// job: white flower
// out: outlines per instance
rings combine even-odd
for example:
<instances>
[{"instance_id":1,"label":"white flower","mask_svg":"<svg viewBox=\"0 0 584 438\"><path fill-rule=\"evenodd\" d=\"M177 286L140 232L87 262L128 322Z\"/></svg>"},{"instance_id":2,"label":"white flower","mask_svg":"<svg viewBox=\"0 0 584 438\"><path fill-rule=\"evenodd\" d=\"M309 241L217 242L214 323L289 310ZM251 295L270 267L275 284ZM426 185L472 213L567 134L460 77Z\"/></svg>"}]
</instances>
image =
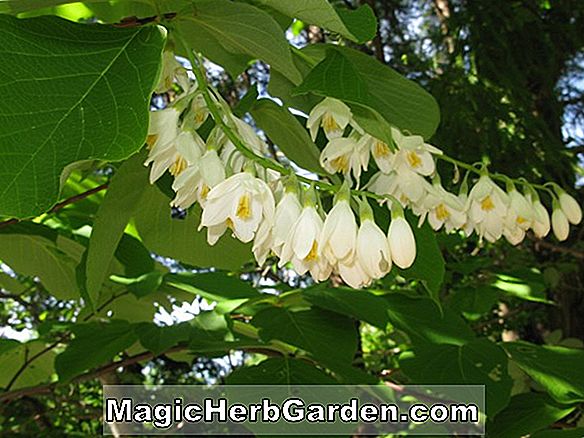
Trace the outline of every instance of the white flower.
<instances>
[{"instance_id":1,"label":"white flower","mask_svg":"<svg viewBox=\"0 0 584 438\"><path fill-rule=\"evenodd\" d=\"M162 66L159 81L155 93L159 94L166 92L172 88L175 78L183 91L187 91L189 87L189 79L185 68L177 61L173 52L169 51L163 51Z\"/></svg>"},{"instance_id":2,"label":"white flower","mask_svg":"<svg viewBox=\"0 0 584 438\"><path fill-rule=\"evenodd\" d=\"M551 221L554 234L559 241L563 241L567 239L569 234L569 222L564 212L561 208L554 208Z\"/></svg>"},{"instance_id":3,"label":"white flower","mask_svg":"<svg viewBox=\"0 0 584 438\"><path fill-rule=\"evenodd\" d=\"M503 233L505 237L512 245L516 245L524 239L526 231L532 226L534 213L533 208L531 204L526 197L525 197L514 188L508 193L509 199L509 206L505 220L504 231Z\"/></svg>"},{"instance_id":4,"label":"white flower","mask_svg":"<svg viewBox=\"0 0 584 438\"><path fill-rule=\"evenodd\" d=\"M200 160L204 150L204 142L196 132L182 132L177 139L176 144L176 148L179 155L186 161L187 165L186 169L178 174L173 182L172 189L176 192L176 196L170 205L185 209L189 207L197 201L197 189L199 184L200 176L199 168Z\"/></svg>"},{"instance_id":5,"label":"white flower","mask_svg":"<svg viewBox=\"0 0 584 438\"><path fill-rule=\"evenodd\" d=\"M444 227L448 233L462 228L468 219L465 210L465 201L453 194L447 191L439 184L435 183L428 188L428 192L426 197L422 199L420 204L412 207L414 213L420 217L419 226L423 225L426 216L431 227L436 231Z\"/></svg>"},{"instance_id":6,"label":"white flower","mask_svg":"<svg viewBox=\"0 0 584 438\"><path fill-rule=\"evenodd\" d=\"M483 175L472 189L467 200L467 204L469 219L473 226L479 236L484 237L489 241L493 242L497 240L502 236L508 209L509 201L507 194L490 179L487 175Z\"/></svg>"},{"instance_id":7,"label":"white flower","mask_svg":"<svg viewBox=\"0 0 584 438\"><path fill-rule=\"evenodd\" d=\"M356 258L366 274L373 279L377 279L381 278L389 272L392 264L388 238L372 219L368 218L363 218L358 231L356 245Z\"/></svg>"},{"instance_id":8,"label":"white flower","mask_svg":"<svg viewBox=\"0 0 584 438\"><path fill-rule=\"evenodd\" d=\"M355 289L359 289L370 284L372 279L366 272L358 259L354 258L350 263L343 263L339 262L337 266L338 273L346 284Z\"/></svg>"},{"instance_id":9,"label":"white flower","mask_svg":"<svg viewBox=\"0 0 584 438\"><path fill-rule=\"evenodd\" d=\"M220 127L216 127L209 136L208 144L221 148L221 152L220 156L226 167L228 164L233 172L237 173L242 171L249 159L240 152L223 131ZM255 132L252 127L243 121L232 115L232 120L236 127L238 136L247 148L251 150L257 155L262 155L265 148L264 143Z\"/></svg>"},{"instance_id":10,"label":"white flower","mask_svg":"<svg viewBox=\"0 0 584 438\"><path fill-rule=\"evenodd\" d=\"M257 262L260 266L264 264L267 257L273 244L273 229L274 223L268 219L264 219L261 223L256 233L252 249L252 251Z\"/></svg>"},{"instance_id":11,"label":"white flower","mask_svg":"<svg viewBox=\"0 0 584 438\"><path fill-rule=\"evenodd\" d=\"M326 136L329 140L340 137L343 135L345 129L349 123L356 127L352 120L352 114L350 108L342 102L336 99L328 97L324 99L311 110L307 123L307 127L311 134L312 140L315 140L320 126L322 126Z\"/></svg>"},{"instance_id":12,"label":"white flower","mask_svg":"<svg viewBox=\"0 0 584 438\"><path fill-rule=\"evenodd\" d=\"M549 233L551 224L550 225L550 220L549 213L537 197L533 197L528 193L527 198L531 203L533 211L534 217L532 225L532 228L536 237L541 238L545 237Z\"/></svg>"},{"instance_id":13,"label":"white flower","mask_svg":"<svg viewBox=\"0 0 584 438\"><path fill-rule=\"evenodd\" d=\"M280 268L290 261L293 265L295 270L298 274L302 275L309 271L315 281L322 281L328 278L332 271L332 266L320 252L319 242L321 233L323 226L323 222L313 205L306 205L291 229L288 240L284 243L279 264Z\"/></svg>"},{"instance_id":14,"label":"white flower","mask_svg":"<svg viewBox=\"0 0 584 438\"><path fill-rule=\"evenodd\" d=\"M247 172L235 174L211 189L208 195L203 211L199 228L209 227L208 241L211 245L215 243L221 230L225 231L227 226L232 228L234 235L240 240L245 243L252 240L262 220L273 221L275 205L273 195L265 182Z\"/></svg>"},{"instance_id":15,"label":"white flower","mask_svg":"<svg viewBox=\"0 0 584 438\"><path fill-rule=\"evenodd\" d=\"M359 146L370 150L374 160L381 172L388 174L394 169L394 165L395 155L386 143L368 134L364 134L359 141Z\"/></svg>"},{"instance_id":16,"label":"white flower","mask_svg":"<svg viewBox=\"0 0 584 438\"><path fill-rule=\"evenodd\" d=\"M423 138L417 135L407 136L403 135L399 130L392 128L392 135L398 149L393 163L396 170L401 174L408 170L424 176L428 176L434 173L435 169L435 162L432 154L442 154L442 152L437 148L424 142Z\"/></svg>"},{"instance_id":17,"label":"white flower","mask_svg":"<svg viewBox=\"0 0 584 438\"><path fill-rule=\"evenodd\" d=\"M276 206L274 223L273 236L274 236L272 249L276 255L280 256L283 246L288 240L292 227L300 215L302 208L296 194L292 192L286 192Z\"/></svg>"},{"instance_id":18,"label":"white flower","mask_svg":"<svg viewBox=\"0 0 584 438\"><path fill-rule=\"evenodd\" d=\"M559 195L559 200L560 206L562 210L569 222L575 225L579 224L582 219L582 211L580 206L576 200L566 192L562 191Z\"/></svg>"},{"instance_id":19,"label":"white flower","mask_svg":"<svg viewBox=\"0 0 584 438\"><path fill-rule=\"evenodd\" d=\"M225 169L215 150L211 149L206 151L193 165L189 165L186 170L176 177L171 188L176 192L176 196L170 205L185 209L198 201L203 207L208 194L211 188L225 180Z\"/></svg>"},{"instance_id":20,"label":"white flower","mask_svg":"<svg viewBox=\"0 0 584 438\"><path fill-rule=\"evenodd\" d=\"M366 144L361 144L351 137L346 138L337 138L330 140L326 147L322 151L320 157L320 164L328 172L332 174L340 172L347 176L352 172L356 180L359 181L362 170L367 170L369 159L369 150Z\"/></svg>"},{"instance_id":21,"label":"white flower","mask_svg":"<svg viewBox=\"0 0 584 438\"><path fill-rule=\"evenodd\" d=\"M392 219L388 232L388 241L392 260L399 268L406 269L412 265L416 256L416 244L413 232L409 224L402 215Z\"/></svg>"},{"instance_id":22,"label":"white flower","mask_svg":"<svg viewBox=\"0 0 584 438\"><path fill-rule=\"evenodd\" d=\"M207 107L204 97L202 93L197 93L193 99L191 103L191 109L192 113L190 113L193 119L193 128L197 129L202 126L207 119L209 115L209 110Z\"/></svg>"},{"instance_id":23,"label":"white flower","mask_svg":"<svg viewBox=\"0 0 584 438\"><path fill-rule=\"evenodd\" d=\"M150 174L150 182L153 183L161 177L167 169L171 168L172 173L176 176L186 167L186 162L176 149L176 140L180 132L178 124L180 113L174 107L150 113L150 122L147 140L147 144L149 149L149 155L144 164L146 166L153 163Z\"/></svg>"},{"instance_id":24,"label":"white flower","mask_svg":"<svg viewBox=\"0 0 584 438\"><path fill-rule=\"evenodd\" d=\"M322 252L329 262L334 265L338 262L348 263L352 261L354 254L356 243L357 227L355 217L347 199L340 199L336 203L326 217L323 228L320 241Z\"/></svg>"},{"instance_id":25,"label":"white flower","mask_svg":"<svg viewBox=\"0 0 584 438\"><path fill-rule=\"evenodd\" d=\"M379 195L391 195L399 201L402 206L414 205L418 205L431 188L430 183L417 173L408 171L400 174L395 171L389 174L385 174L381 172L376 173L370 180L367 186L370 191Z\"/></svg>"}]
</instances>

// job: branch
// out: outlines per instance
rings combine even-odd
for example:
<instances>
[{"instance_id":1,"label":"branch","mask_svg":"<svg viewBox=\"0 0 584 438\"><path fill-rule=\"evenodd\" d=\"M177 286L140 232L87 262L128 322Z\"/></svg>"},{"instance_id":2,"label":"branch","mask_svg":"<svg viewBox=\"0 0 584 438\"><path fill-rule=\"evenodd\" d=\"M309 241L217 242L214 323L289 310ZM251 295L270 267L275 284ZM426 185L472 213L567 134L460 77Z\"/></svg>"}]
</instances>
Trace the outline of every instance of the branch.
<instances>
[{"instance_id":1,"label":"branch","mask_svg":"<svg viewBox=\"0 0 584 438\"><path fill-rule=\"evenodd\" d=\"M534 243L536 251L540 249L540 248L544 248L554 252L562 253L570 255L578 259L584 259L584 252L571 248L558 245L548 241L542 240L536 240Z\"/></svg>"},{"instance_id":2,"label":"branch","mask_svg":"<svg viewBox=\"0 0 584 438\"><path fill-rule=\"evenodd\" d=\"M85 192L76 195L66 199L54 205L47 213L52 213L56 212L60 210L66 206L77 202L86 198L94 194L104 190L108 188L108 184L106 183L99 186L93 188ZM0 223L0 228L6 227L20 222L20 219L10 219Z\"/></svg>"}]
</instances>

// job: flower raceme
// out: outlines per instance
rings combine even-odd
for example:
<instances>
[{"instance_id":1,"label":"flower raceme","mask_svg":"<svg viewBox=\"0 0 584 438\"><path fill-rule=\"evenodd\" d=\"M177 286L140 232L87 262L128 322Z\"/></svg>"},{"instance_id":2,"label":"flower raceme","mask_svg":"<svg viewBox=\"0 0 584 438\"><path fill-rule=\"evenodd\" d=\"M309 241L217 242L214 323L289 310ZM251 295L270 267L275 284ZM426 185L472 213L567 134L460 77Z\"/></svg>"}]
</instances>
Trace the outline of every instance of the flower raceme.
<instances>
[{"instance_id":1,"label":"flower raceme","mask_svg":"<svg viewBox=\"0 0 584 438\"><path fill-rule=\"evenodd\" d=\"M183 91L176 103L165 109L152 112L147 141L149 153L145 165L151 165L150 180L153 184L167 171L175 178L172 187L176 195L171 204L184 210L198 202L203 209L199 230L207 227L207 242L213 246L227 230L242 242L253 242L252 251L258 263L263 264L271 253L279 258L278 266L290 265L300 274L310 273L315 281L324 281L334 273L352 288L363 288L386 275L395 266L405 270L414 264L417 251L414 231L404 216L403 208L408 208L419 218L418 227L427 221L432 229L476 235L492 243L503 237L513 245L519 244L531 229L537 238L543 238L552 230L558 241L568 238L570 224L578 224L582 219L582 211L577 201L555 184L549 183L554 190L539 185L539 190L551 195L553 207L551 217L534 187L523 181L523 193L506 176L507 191L503 190L485 169L475 171L480 175L471 190L467 190L468 173L458 194L450 193L440 183L436 161L444 154L417 135L409 135L392 126L391 141L385 142L365 132L353 118L350 108L338 99L326 98L313 108L307 120L307 127L313 139L323 130L328 142L321 152L320 165L330 174L341 173L346 183L335 189L336 195L328 214L321 206L319 184L312 187L298 183L295 176L284 175L264 166L267 147L251 126L226 111L227 104L213 93L219 111L224 111L219 122L200 90L185 83L180 68L170 62L167 70L181 76L175 79ZM378 226L366 197L372 197L391 211L391 220L386 233ZM217 123L205 140L200 137L198 129L210 114ZM378 169L367 181L361 181L371 163ZM359 205L358 221L353 209L354 205ZM354 191L363 182L364 190ZM357 199L355 193L366 198ZM164 77L167 86L170 78Z\"/></svg>"}]
</instances>

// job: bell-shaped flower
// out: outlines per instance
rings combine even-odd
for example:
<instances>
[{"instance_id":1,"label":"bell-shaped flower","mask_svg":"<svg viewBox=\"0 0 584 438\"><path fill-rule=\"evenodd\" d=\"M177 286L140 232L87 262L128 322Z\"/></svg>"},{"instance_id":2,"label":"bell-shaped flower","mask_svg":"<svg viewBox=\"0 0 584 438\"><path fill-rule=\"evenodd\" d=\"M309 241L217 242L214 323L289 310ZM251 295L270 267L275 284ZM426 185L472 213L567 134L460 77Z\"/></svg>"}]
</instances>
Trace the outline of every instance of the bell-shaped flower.
<instances>
[{"instance_id":1,"label":"bell-shaped flower","mask_svg":"<svg viewBox=\"0 0 584 438\"><path fill-rule=\"evenodd\" d=\"M502 237L509 204L509 198L507 194L488 177L488 175L483 175L471 190L468 197L467 204L469 219L478 235L485 238L492 243Z\"/></svg>"},{"instance_id":2,"label":"bell-shaped flower","mask_svg":"<svg viewBox=\"0 0 584 438\"><path fill-rule=\"evenodd\" d=\"M356 243L357 229L356 219L349 203L351 198L349 189L346 182L337 195L335 204L328 214L325 219L320 241L322 252L331 264L334 265L338 262L350 263L354 256Z\"/></svg>"},{"instance_id":3,"label":"bell-shaped flower","mask_svg":"<svg viewBox=\"0 0 584 438\"><path fill-rule=\"evenodd\" d=\"M329 140L341 137L345 129L352 121L352 114L350 108L345 104L339 100L328 97L324 99L311 110L307 123L307 127L311 134L312 140L315 140L320 126L322 126L326 136Z\"/></svg>"},{"instance_id":4,"label":"bell-shaped flower","mask_svg":"<svg viewBox=\"0 0 584 438\"><path fill-rule=\"evenodd\" d=\"M167 50L163 51L162 66L158 83L158 84L154 92L159 94L164 93L172 89L173 83L176 81L184 92L188 91L189 87L189 80L186 69L177 61L174 52Z\"/></svg>"},{"instance_id":5,"label":"bell-shaped flower","mask_svg":"<svg viewBox=\"0 0 584 438\"><path fill-rule=\"evenodd\" d=\"M580 223L582 219L582 210L580 206L576 200L566 192L562 190L559 194L559 201L560 207L566 217L570 223L576 225Z\"/></svg>"},{"instance_id":6,"label":"bell-shaped flower","mask_svg":"<svg viewBox=\"0 0 584 438\"><path fill-rule=\"evenodd\" d=\"M244 243L249 242L253 239L260 224L263 220L273 221L275 208L273 195L266 183L260 179L247 172L243 172L231 176L211 189L208 195L203 211L199 228L206 227L215 227L208 237L209 244L214 244L218 238L217 235L221 230L225 231L227 227L231 228L235 236Z\"/></svg>"},{"instance_id":7,"label":"bell-shaped flower","mask_svg":"<svg viewBox=\"0 0 584 438\"><path fill-rule=\"evenodd\" d=\"M392 128L392 135L398 150L395 155L394 164L396 170L399 174L410 172L414 172L420 175L429 176L435 172L435 162L432 154L441 155L442 151L435 147L424 142L423 137L416 135L408 136L402 134L397 128Z\"/></svg>"},{"instance_id":8,"label":"bell-shaped flower","mask_svg":"<svg viewBox=\"0 0 584 438\"><path fill-rule=\"evenodd\" d=\"M213 146L221 150L220 156L226 167L228 167L235 173L241 172L249 160L237 148L218 125L211 133L207 141L208 145ZM265 147L264 143L255 132L252 127L237 117L232 116L231 119L236 128L238 136L246 147L252 151L257 155L262 155L264 151Z\"/></svg>"},{"instance_id":9,"label":"bell-shaped flower","mask_svg":"<svg viewBox=\"0 0 584 438\"><path fill-rule=\"evenodd\" d=\"M513 187L508 193L509 199L509 206L505 220L504 229L503 233L508 242L513 245L517 245L524 239L526 231L532 226L534 214L532 205L526 197L520 193Z\"/></svg>"},{"instance_id":10,"label":"bell-shaped flower","mask_svg":"<svg viewBox=\"0 0 584 438\"><path fill-rule=\"evenodd\" d=\"M315 203L308 198L305 203L300 215L290 230L289 238L284 244L282 248L279 265L281 267L290 262L298 274L303 275L309 270L311 275L315 281L323 281L329 277L332 271L332 266L322 254L320 247L320 241L323 224L322 220L315 208Z\"/></svg>"},{"instance_id":11,"label":"bell-shaped flower","mask_svg":"<svg viewBox=\"0 0 584 438\"><path fill-rule=\"evenodd\" d=\"M200 179L200 173L199 169L201 157L205 147L204 142L196 132L188 132L184 131L177 137L176 146L178 154L186 161L187 167L177 175L173 183L172 188L176 192L176 196L170 205L185 209L189 207L197 201L197 189Z\"/></svg>"},{"instance_id":12,"label":"bell-shaped flower","mask_svg":"<svg viewBox=\"0 0 584 438\"><path fill-rule=\"evenodd\" d=\"M398 214L394 215L392 212L392 218L388 232L388 241L392 260L397 266L403 269L409 268L414 262L416 255L416 244L413 232L409 224L403 216L403 212L398 209Z\"/></svg>"},{"instance_id":13,"label":"bell-shaped flower","mask_svg":"<svg viewBox=\"0 0 584 438\"><path fill-rule=\"evenodd\" d=\"M322 151L320 157L320 164L326 171L332 174L339 172L348 177L352 171L352 173L358 183L362 170L367 170L369 159L369 148L364 144L359 143L353 136L347 138L337 138L330 140L326 147Z\"/></svg>"},{"instance_id":14,"label":"bell-shaped flower","mask_svg":"<svg viewBox=\"0 0 584 438\"><path fill-rule=\"evenodd\" d=\"M538 196L528 193L526 196L528 200L531 204L533 212L533 222L531 227L536 237L541 238L545 237L549 233L551 226L549 214L547 210L544 206L540 201Z\"/></svg>"},{"instance_id":15,"label":"bell-shaped flower","mask_svg":"<svg viewBox=\"0 0 584 438\"><path fill-rule=\"evenodd\" d=\"M153 183L162 176L167 169L172 168L175 175L184 169L186 162L178 152L176 146L176 140L181 132L178 125L179 121L180 112L173 107L150 113L150 122L146 144L149 150L149 154L147 159L144 164L147 166L153 163L150 174L150 182Z\"/></svg>"},{"instance_id":16,"label":"bell-shaped flower","mask_svg":"<svg viewBox=\"0 0 584 438\"><path fill-rule=\"evenodd\" d=\"M569 221L567 217L562 208L556 206L553 210L551 219L552 227L554 234L559 241L563 241L567 239L569 234Z\"/></svg>"},{"instance_id":17,"label":"bell-shaped flower","mask_svg":"<svg viewBox=\"0 0 584 438\"><path fill-rule=\"evenodd\" d=\"M361 208L361 224L357 233L356 248L356 258L365 273L372 279L377 279L381 278L389 272L392 264L388 238L374 221L373 214L370 206L364 201L362 201Z\"/></svg>"},{"instance_id":18,"label":"bell-shaped flower","mask_svg":"<svg viewBox=\"0 0 584 438\"><path fill-rule=\"evenodd\" d=\"M367 273L364 269L360 262L358 258L354 258L351 262L347 263L339 262L337 266L337 270L342 279L346 284L355 289L359 289L363 287L367 286L371 283L372 279Z\"/></svg>"},{"instance_id":19,"label":"bell-shaped flower","mask_svg":"<svg viewBox=\"0 0 584 438\"><path fill-rule=\"evenodd\" d=\"M440 230L443 226L447 232L461 229L467 221L467 217L465 209L465 202L459 197L445 190L443 186L436 182L429 187L427 194L420 202L420 204L413 206L413 210L416 215L420 216L419 226L421 226L426 217L431 227L436 231Z\"/></svg>"},{"instance_id":20,"label":"bell-shaped flower","mask_svg":"<svg viewBox=\"0 0 584 438\"><path fill-rule=\"evenodd\" d=\"M377 166L381 172L388 174L395 168L394 162L395 158L395 154L386 143L366 133L359 139L358 145L362 148L369 150Z\"/></svg>"},{"instance_id":21,"label":"bell-shaped flower","mask_svg":"<svg viewBox=\"0 0 584 438\"><path fill-rule=\"evenodd\" d=\"M204 97L202 93L197 93L192 100L189 115L192 119L193 127L195 129L199 129L207 119L210 113L205 101Z\"/></svg>"},{"instance_id":22,"label":"bell-shaped flower","mask_svg":"<svg viewBox=\"0 0 584 438\"><path fill-rule=\"evenodd\" d=\"M260 266L264 264L268 256L273 245L273 231L274 223L266 218L266 219L262 221L255 235L254 242L252 247L252 251L257 262Z\"/></svg>"},{"instance_id":23,"label":"bell-shaped flower","mask_svg":"<svg viewBox=\"0 0 584 438\"><path fill-rule=\"evenodd\" d=\"M370 180L367 186L370 191L379 195L390 195L399 201L402 206L407 206L420 205L421 201L431 189L430 183L420 175L414 172L407 172L400 174L394 171L389 174L385 174L381 172L376 173Z\"/></svg>"},{"instance_id":24,"label":"bell-shaped flower","mask_svg":"<svg viewBox=\"0 0 584 438\"><path fill-rule=\"evenodd\" d=\"M272 249L276 255L280 256L284 245L289 239L292 227L297 220L301 213L302 207L295 192L291 191L286 191L276 206L275 215L273 234L273 245Z\"/></svg>"}]
</instances>

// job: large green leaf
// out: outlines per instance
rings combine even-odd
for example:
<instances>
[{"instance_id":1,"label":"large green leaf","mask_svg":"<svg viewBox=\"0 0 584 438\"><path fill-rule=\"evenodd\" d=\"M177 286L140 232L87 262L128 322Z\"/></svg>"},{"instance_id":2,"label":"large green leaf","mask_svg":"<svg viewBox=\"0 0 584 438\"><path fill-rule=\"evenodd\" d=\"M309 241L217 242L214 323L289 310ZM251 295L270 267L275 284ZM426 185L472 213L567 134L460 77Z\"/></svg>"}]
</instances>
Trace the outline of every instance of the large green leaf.
<instances>
[{"instance_id":1,"label":"large green leaf","mask_svg":"<svg viewBox=\"0 0 584 438\"><path fill-rule=\"evenodd\" d=\"M369 6L365 5L360 7L355 10L336 9L326 0L256 0L261 4L268 6L290 17L299 19L308 24L313 24L339 34L356 42L364 42L370 40L375 36L377 25L375 16Z\"/></svg>"},{"instance_id":2,"label":"large green leaf","mask_svg":"<svg viewBox=\"0 0 584 438\"><path fill-rule=\"evenodd\" d=\"M584 435L584 428L577 428L573 429L560 429L540 431L532 435L531 434L531 438L582 438Z\"/></svg>"},{"instance_id":3,"label":"large green leaf","mask_svg":"<svg viewBox=\"0 0 584 438\"><path fill-rule=\"evenodd\" d=\"M168 326L159 326L152 323L140 323L135 326L135 331L142 346L152 352L153 354L158 355L166 351L180 342L186 341L190 338L191 327L188 323L184 322L179 324Z\"/></svg>"},{"instance_id":4,"label":"large green leaf","mask_svg":"<svg viewBox=\"0 0 584 438\"><path fill-rule=\"evenodd\" d=\"M430 298L413 298L397 292L383 296L388 304L388 313L391 323L409 336L414 344L425 344L429 343L461 345L476 338L474 333L459 315L447 308L440 310Z\"/></svg>"},{"instance_id":5,"label":"large green leaf","mask_svg":"<svg viewBox=\"0 0 584 438\"><path fill-rule=\"evenodd\" d=\"M0 339L0 375L0 388L6 388L11 381L11 388L12 390L24 387L34 386L43 382L49 381L54 371L53 363L55 355L51 349L45 352L47 345L43 342L38 340L22 343L14 340ZM20 370L28 359L29 362L21 373ZM19 376L15 375L19 372Z\"/></svg>"},{"instance_id":6,"label":"large green leaf","mask_svg":"<svg viewBox=\"0 0 584 438\"><path fill-rule=\"evenodd\" d=\"M110 361L119 353L128 348L138 339L132 326L128 321L118 320L113 320L109 322L92 322L75 326L73 330L75 337L64 351L55 358L55 368L61 381L66 381L79 374Z\"/></svg>"},{"instance_id":7,"label":"large green leaf","mask_svg":"<svg viewBox=\"0 0 584 438\"><path fill-rule=\"evenodd\" d=\"M273 307L259 312L253 319L253 324L260 329L259 334L262 339L267 342L274 339L282 341L311 353L315 358L323 359L328 362L351 363L357 348L357 334L353 321L338 314L318 309L303 310L295 311L288 309Z\"/></svg>"},{"instance_id":8,"label":"large green leaf","mask_svg":"<svg viewBox=\"0 0 584 438\"><path fill-rule=\"evenodd\" d=\"M135 225L144 243L148 249L162 256L170 257L178 261L197 267L212 267L231 270L235 270L251 259L250 245L244 245L226 233L215 246L209 246L206 240L206 230L197 231L200 218L200 208L196 206L190 209L185 219L172 219L169 201L155 186L151 186L146 189L142 202L142 206L135 215Z\"/></svg>"},{"instance_id":9,"label":"large green leaf","mask_svg":"<svg viewBox=\"0 0 584 438\"><path fill-rule=\"evenodd\" d=\"M510 356L512 361L516 363L520 368L534 380L548 391L551 396L559 402L568 404L582 402L584 401L584 373L583 369L584 359L584 350L553 346L531 344L527 342L509 342L501 344Z\"/></svg>"},{"instance_id":10,"label":"large green leaf","mask_svg":"<svg viewBox=\"0 0 584 438\"><path fill-rule=\"evenodd\" d=\"M414 349L414 356L405 356L400 359L400 365L405 374L412 379L413 383L420 384L485 384L486 396L486 407L488 416L492 417L506 406L509 400L511 388L513 383L507 372L508 361L504 352L497 345L486 339L480 339L460 346L450 345L428 345Z\"/></svg>"},{"instance_id":11,"label":"large green leaf","mask_svg":"<svg viewBox=\"0 0 584 438\"><path fill-rule=\"evenodd\" d=\"M387 300L366 291L338 288L330 289L319 286L305 289L302 293L303 297L316 306L365 321L382 329L386 327L389 322L388 309L390 304Z\"/></svg>"},{"instance_id":12,"label":"large green leaf","mask_svg":"<svg viewBox=\"0 0 584 438\"><path fill-rule=\"evenodd\" d=\"M175 24L179 31L195 49L200 51L212 60L221 64L233 74L239 74L247 61L257 58L269 64L273 68L279 71L296 84L301 81L301 77L293 62L288 44L281 29L275 20L267 13L251 5L227 0L201 0L193 3L192 8L184 11L177 18Z\"/></svg>"},{"instance_id":13,"label":"large green leaf","mask_svg":"<svg viewBox=\"0 0 584 438\"><path fill-rule=\"evenodd\" d=\"M0 260L7 264L18 273L25 275L38 277L49 293L60 299L79 299L79 291L76 278L76 268L80 261L85 248L77 242L70 239L43 225L32 223L21 223L0 229Z\"/></svg>"},{"instance_id":14,"label":"large green leaf","mask_svg":"<svg viewBox=\"0 0 584 438\"><path fill-rule=\"evenodd\" d=\"M285 108L278 105L273 101L269 99L259 99L251 108L250 112L257 124L276 145L293 161L299 166L318 174L323 172L319 162L319 151L317 147L311 139L306 130L294 116Z\"/></svg>"},{"instance_id":15,"label":"large green leaf","mask_svg":"<svg viewBox=\"0 0 584 438\"><path fill-rule=\"evenodd\" d=\"M271 358L261 362L257 365L239 368L229 375L226 383L230 385L290 385L313 384L323 385L326 384L336 384L335 380L323 371L303 361L286 357L279 358Z\"/></svg>"},{"instance_id":16,"label":"large green leaf","mask_svg":"<svg viewBox=\"0 0 584 438\"><path fill-rule=\"evenodd\" d=\"M127 158L143 145L147 132L149 99L157 77L164 38L160 28L118 29L100 25L86 25L76 24L54 17L43 17L22 20L2 14L0 18L0 51L2 58L0 73L0 164L0 215L22 217L37 215L48 209L57 200L61 173L66 166L76 161L87 159L121 160Z\"/></svg>"},{"instance_id":17,"label":"large green leaf","mask_svg":"<svg viewBox=\"0 0 584 438\"><path fill-rule=\"evenodd\" d=\"M388 122L404 130L429 138L436 130L439 120L439 108L434 98L415 83L407 79L369 55L350 48L320 44L308 46L301 51L317 64L305 78L303 83L295 90L296 94L310 93L337 98L349 103L362 105L377 112Z\"/></svg>"},{"instance_id":18,"label":"large green leaf","mask_svg":"<svg viewBox=\"0 0 584 438\"><path fill-rule=\"evenodd\" d=\"M261 294L248 283L240 279L225 272L210 272L206 273L189 273L167 274L164 281L169 285L184 291L199 295L207 299L214 301L218 301L259 297Z\"/></svg>"},{"instance_id":19,"label":"large green leaf","mask_svg":"<svg viewBox=\"0 0 584 438\"><path fill-rule=\"evenodd\" d=\"M507 407L498 414L494 419L493 423L487 427L490 436L501 438L513 438L525 436L550 425L561 419L576 409L576 406L567 406L559 404L545 394L537 393L523 393L512 397Z\"/></svg>"},{"instance_id":20,"label":"large green leaf","mask_svg":"<svg viewBox=\"0 0 584 438\"><path fill-rule=\"evenodd\" d=\"M111 182L106 195L100 206L95 219L87 251L86 266L86 289L88 296L93 303L97 302L102 285L107 278L114 255L123 235L125 229L136 208L140 205L141 196L148 183L148 172L143 163L144 157L139 153L123 164L117 172Z\"/></svg>"}]
</instances>

